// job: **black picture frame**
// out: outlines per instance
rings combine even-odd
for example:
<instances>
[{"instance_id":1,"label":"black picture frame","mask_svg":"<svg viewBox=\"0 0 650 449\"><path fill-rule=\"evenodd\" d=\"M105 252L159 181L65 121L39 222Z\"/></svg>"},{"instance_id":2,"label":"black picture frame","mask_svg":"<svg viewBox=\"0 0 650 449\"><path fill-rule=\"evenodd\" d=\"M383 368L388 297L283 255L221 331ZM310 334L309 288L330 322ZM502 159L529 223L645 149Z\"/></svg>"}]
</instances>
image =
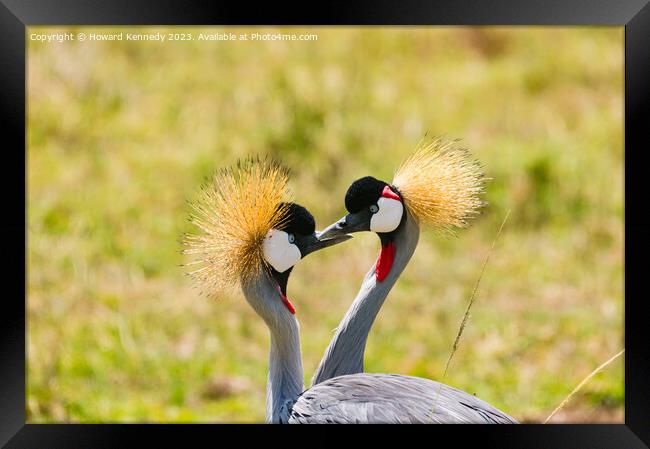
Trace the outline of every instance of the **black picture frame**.
<instances>
[{"instance_id":1,"label":"black picture frame","mask_svg":"<svg viewBox=\"0 0 650 449\"><path fill-rule=\"evenodd\" d=\"M233 444L229 434L235 431L240 439L264 437L262 432L285 433L278 442L308 444L316 440L311 435L304 439L287 433L318 432L318 442L343 445L342 431L383 436L387 432L425 433L415 441L432 443L440 438L464 443L472 441L486 447L515 448L643 448L650 444L650 341L648 315L643 313L645 255L649 250L650 220L645 217L645 192L643 154L647 146L647 130L650 114L650 7L647 0L578 0L416 1L332 1L298 5L273 3L185 1L163 0L147 2L142 0L99 1L95 0L65 0L54 2L27 0L0 0L0 122L3 126L4 170L0 179L6 211L0 224L5 243L9 244L2 273L4 286L12 287L5 293L0 314L0 446L11 448L36 447L120 447L161 442L198 446L201 440L213 444ZM404 427L376 426L334 427L325 432L292 426L256 426L256 432L249 432L247 426L212 425L26 424L26 264L25 251L28 244L26 221L26 27L34 25L110 25L222 25L229 24L346 25L612 25L625 27L625 241L632 243L625 246L625 424L486 426L426 426Z\"/></svg>"}]
</instances>

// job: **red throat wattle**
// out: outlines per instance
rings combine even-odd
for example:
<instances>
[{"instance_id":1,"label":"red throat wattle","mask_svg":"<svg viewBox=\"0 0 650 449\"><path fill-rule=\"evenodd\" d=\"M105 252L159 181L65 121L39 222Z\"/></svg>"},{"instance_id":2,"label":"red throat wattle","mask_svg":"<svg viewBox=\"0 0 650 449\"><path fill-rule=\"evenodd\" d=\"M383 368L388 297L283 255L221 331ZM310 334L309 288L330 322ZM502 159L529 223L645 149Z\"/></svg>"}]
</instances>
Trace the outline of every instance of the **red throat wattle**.
<instances>
[{"instance_id":1,"label":"red throat wattle","mask_svg":"<svg viewBox=\"0 0 650 449\"><path fill-rule=\"evenodd\" d=\"M278 287L278 291L280 295L282 301L285 306L286 306L290 313L295 315L296 311L295 308L289 300L286 295L283 294L279 286Z\"/></svg>"},{"instance_id":2,"label":"red throat wattle","mask_svg":"<svg viewBox=\"0 0 650 449\"><path fill-rule=\"evenodd\" d=\"M378 259L376 263L375 273L377 281L381 282L387 277L390 272L394 260L395 252L395 246L394 242L390 242L385 245L382 244L381 251Z\"/></svg>"},{"instance_id":3,"label":"red throat wattle","mask_svg":"<svg viewBox=\"0 0 650 449\"><path fill-rule=\"evenodd\" d=\"M376 263L375 274L378 282L382 282L389 274L394 260L395 252L395 245L392 241L385 244L387 245L382 244L380 255ZM381 197L393 199L401 202L400 196L396 193L386 184L382 192Z\"/></svg>"}]
</instances>

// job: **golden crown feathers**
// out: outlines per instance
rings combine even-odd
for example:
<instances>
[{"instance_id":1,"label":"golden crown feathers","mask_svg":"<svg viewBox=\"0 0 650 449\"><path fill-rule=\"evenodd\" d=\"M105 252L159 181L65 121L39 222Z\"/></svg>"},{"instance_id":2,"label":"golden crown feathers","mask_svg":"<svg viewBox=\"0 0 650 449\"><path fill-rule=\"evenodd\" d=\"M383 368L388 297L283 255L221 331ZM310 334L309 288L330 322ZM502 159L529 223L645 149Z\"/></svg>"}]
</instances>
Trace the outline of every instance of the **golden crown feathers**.
<instances>
[{"instance_id":1,"label":"golden crown feathers","mask_svg":"<svg viewBox=\"0 0 650 449\"><path fill-rule=\"evenodd\" d=\"M187 273L204 294L215 295L228 287L257 276L266 265L263 258L262 245L267 232L282 225L287 218L289 194L288 187L289 172L285 167L269 159L248 158L238 162L236 166L220 170L202 187L196 200L189 204L193 211L189 220L203 233L185 235L183 253L195 255L195 260L187 264L195 269Z\"/></svg>"},{"instance_id":2,"label":"golden crown feathers","mask_svg":"<svg viewBox=\"0 0 650 449\"><path fill-rule=\"evenodd\" d=\"M420 143L413 154L407 158L397 170L392 183L401 193L407 206L414 216L423 224L427 224L444 231L451 231L455 228L466 227L469 219L477 215L480 208L484 204L480 197L483 192L484 177L480 164L472 158L468 150L460 146L457 140L447 140L438 138Z\"/></svg>"}]
</instances>

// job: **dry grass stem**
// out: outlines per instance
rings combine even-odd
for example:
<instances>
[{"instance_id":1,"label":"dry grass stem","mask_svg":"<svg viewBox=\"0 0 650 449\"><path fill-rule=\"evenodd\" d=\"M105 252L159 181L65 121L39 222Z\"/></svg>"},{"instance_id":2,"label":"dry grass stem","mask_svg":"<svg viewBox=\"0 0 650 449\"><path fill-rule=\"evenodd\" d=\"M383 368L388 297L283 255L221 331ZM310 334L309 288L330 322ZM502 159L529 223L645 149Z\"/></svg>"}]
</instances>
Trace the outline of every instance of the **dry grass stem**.
<instances>
[{"instance_id":1,"label":"dry grass stem","mask_svg":"<svg viewBox=\"0 0 650 449\"><path fill-rule=\"evenodd\" d=\"M459 345L460 339L470 316L471 308L475 301L480 282L483 276L491 254L494 249L496 244L507 221L511 211L509 209L502 222L482 265L481 270L473 289L465 312L453 344L451 352L446 362L441 381L441 386L446 377L451 361L457 350ZM434 413L436 404L434 403L432 410L432 414Z\"/></svg>"},{"instance_id":2,"label":"dry grass stem","mask_svg":"<svg viewBox=\"0 0 650 449\"><path fill-rule=\"evenodd\" d=\"M567 405L571 398L592 378L597 374L602 371L624 353L626 349L623 349L598 367L593 371L584 379L577 386L544 421L544 424L548 423L552 418L556 414Z\"/></svg>"}]
</instances>

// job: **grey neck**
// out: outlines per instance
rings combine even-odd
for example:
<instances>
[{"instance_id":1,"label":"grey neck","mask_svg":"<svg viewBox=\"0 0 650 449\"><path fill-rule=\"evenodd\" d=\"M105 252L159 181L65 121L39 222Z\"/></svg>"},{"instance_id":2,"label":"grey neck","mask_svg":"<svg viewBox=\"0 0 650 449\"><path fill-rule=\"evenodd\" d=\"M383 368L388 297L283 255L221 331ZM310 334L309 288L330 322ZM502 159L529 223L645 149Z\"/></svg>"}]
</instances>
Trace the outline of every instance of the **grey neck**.
<instances>
[{"instance_id":1,"label":"grey neck","mask_svg":"<svg viewBox=\"0 0 650 449\"><path fill-rule=\"evenodd\" d=\"M247 283L242 283L242 289L247 300L253 308L265 321L270 331L270 350L267 389L266 420L272 423L285 422L291 405L303 390L304 380L300 346L299 325L295 315L291 314L282 302L278 291L276 282L264 272L259 278Z\"/></svg>"},{"instance_id":2,"label":"grey neck","mask_svg":"<svg viewBox=\"0 0 650 449\"><path fill-rule=\"evenodd\" d=\"M416 220L405 207L407 217L402 226L396 233L394 241L395 245L395 258L389 274L382 282L377 282L375 275L375 264L367 273L356 297L339 325L333 338L312 380L312 385L337 376L364 372L363 362L366 343L372 325L388 294L413 255L419 239L419 226Z\"/></svg>"}]
</instances>

